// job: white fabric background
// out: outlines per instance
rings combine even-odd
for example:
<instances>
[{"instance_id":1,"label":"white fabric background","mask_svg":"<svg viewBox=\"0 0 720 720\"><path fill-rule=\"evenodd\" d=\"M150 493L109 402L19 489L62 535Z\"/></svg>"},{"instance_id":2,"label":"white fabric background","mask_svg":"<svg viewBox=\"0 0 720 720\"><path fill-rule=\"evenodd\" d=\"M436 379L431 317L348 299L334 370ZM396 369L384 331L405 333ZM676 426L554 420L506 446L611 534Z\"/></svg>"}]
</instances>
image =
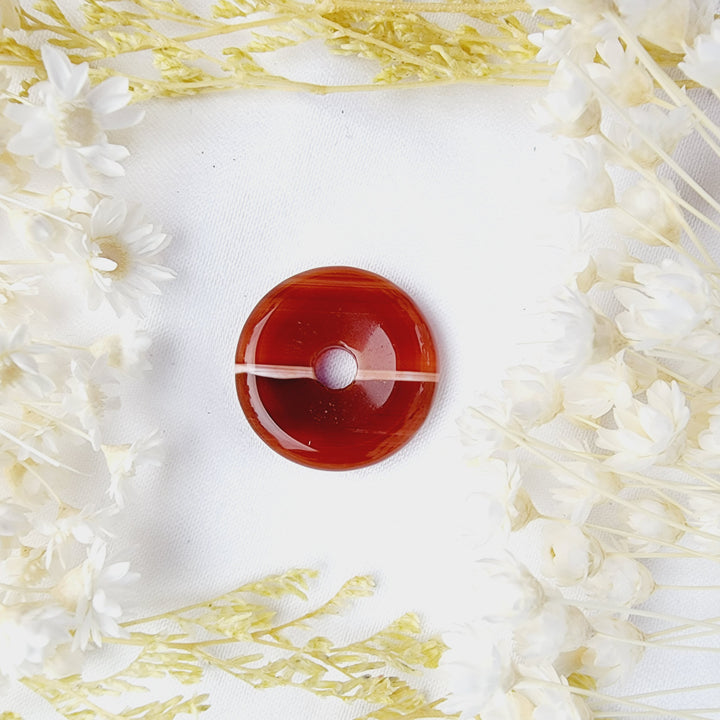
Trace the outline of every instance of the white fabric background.
<instances>
[{"instance_id":1,"label":"white fabric background","mask_svg":"<svg viewBox=\"0 0 720 720\"><path fill-rule=\"evenodd\" d=\"M145 204L149 215L175 237L165 259L179 277L148 310L148 327L155 337L149 386L140 384L126 401L122 422L129 433L160 426L169 450L166 468L138 490L125 522L130 559L143 578L135 614L144 615L213 596L248 581L292 567L314 567L322 572L312 597L326 599L352 574L372 574L378 581L378 593L330 626L339 637L363 637L407 610L419 612L429 630L437 631L476 612L481 598L468 594L469 557L463 552L463 503L475 479L465 466L454 420L477 392L494 387L506 366L529 350L518 344L536 337L538 303L564 276L562 266L577 236L576 222L559 214L549 200L560 184L558 146L534 130L529 107L541 91L527 88L454 87L441 89L324 96L254 91L150 103L143 125L115 136L132 149L122 193ZM301 468L273 453L251 431L236 400L233 376L234 351L241 325L254 304L278 282L304 269L331 264L356 265L384 275L412 295L433 325L441 358L442 383L430 418L416 438L393 458L364 470L336 473ZM202 689L213 693L207 720L297 718L355 718L354 707L291 690L257 691L213 672ZM48 718L46 706L24 694L13 707L31 718Z\"/></svg>"}]
</instances>

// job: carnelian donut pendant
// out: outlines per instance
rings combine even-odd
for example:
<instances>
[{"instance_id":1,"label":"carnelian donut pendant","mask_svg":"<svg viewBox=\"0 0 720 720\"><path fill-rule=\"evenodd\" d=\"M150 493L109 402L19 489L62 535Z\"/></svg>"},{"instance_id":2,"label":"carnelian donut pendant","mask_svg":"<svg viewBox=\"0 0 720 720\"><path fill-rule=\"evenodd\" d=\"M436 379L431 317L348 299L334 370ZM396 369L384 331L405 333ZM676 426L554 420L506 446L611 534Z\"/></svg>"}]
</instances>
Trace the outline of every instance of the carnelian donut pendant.
<instances>
[{"instance_id":1,"label":"carnelian donut pendant","mask_svg":"<svg viewBox=\"0 0 720 720\"><path fill-rule=\"evenodd\" d=\"M436 353L429 326L412 300L397 286L376 274L351 267L323 267L294 275L270 291L254 308L242 330L237 347L235 374L238 399L251 426L264 442L286 458L309 467L331 470L359 468L384 459L406 444L427 417L438 380ZM330 350L349 352L358 366L354 379L344 387L334 387L324 379L319 367Z\"/></svg>"}]
</instances>

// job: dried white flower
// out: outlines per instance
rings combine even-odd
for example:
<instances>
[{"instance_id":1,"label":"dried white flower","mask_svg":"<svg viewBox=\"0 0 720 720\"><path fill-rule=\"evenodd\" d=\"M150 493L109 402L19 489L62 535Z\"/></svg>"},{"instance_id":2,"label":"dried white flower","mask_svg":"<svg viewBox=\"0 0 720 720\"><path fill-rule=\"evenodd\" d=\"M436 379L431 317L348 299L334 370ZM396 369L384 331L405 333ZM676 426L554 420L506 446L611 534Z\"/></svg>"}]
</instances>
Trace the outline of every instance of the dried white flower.
<instances>
[{"instance_id":1,"label":"dried white flower","mask_svg":"<svg viewBox=\"0 0 720 720\"><path fill-rule=\"evenodd\" d=\"M619 353L607 360L584 367L577 373L568 377L563 380L564 395L563 399L566 412L573 415L598 418L606 414L618 402L628 385L635 390L637 386L635 375L624 359L624 353Z\"/></svg>"},{"instance_id":2,"label":"dried white flower","mask_svg":"<svg viewBox=\"0 0 720 720\"><path fill-rule=\"evenodd\" d=\"M519 466L513 459L485 458L475 463L482 483L483 490L470 495L463 507L463 513L468 519L470 535L477 547L496 537L498 532L506 533L518 530L537 517L537 513L529 496L522 486L522 477Z\"/></svg>"},{"instance_id":3,"label":"dried white flower","mask_svg":"<svg viewBox=\"0 0 720 720\"><path fill-rule=\"evenodd\" d=\"M711 408L708 412L708 418L707 425L704 429L700 431L697 437L697 448L687 448L685 458L691 464L710 470L720 470L720 405Z\"/></svg>"},{"instance_id":4,"label":"dried white flower","mask_svg":"<svg viewBox=\"0 0 720 720\"><path fill-rule=\"evenodd\" d=\"M711 25L709 33L701 35L695 39L692 48L687 49L684 62L680 62L679 66L687 76L715 92L720 94L720 20L715 20Z\"/></svg>"},{"instance_id":5,"label":"dried white flower","mask_svg":"<svg viewBox=\"0 0 720 720\"><path fill-rule=\"evenodd\" d=\"M526 428L531 428L548 423L555 417L562 408L562 391L561 386L556 377L550 373L541 371L531 365L518 365L510 368L506 371L507 377L502 384L512 404L512 414Z\"/></svg>"},{"instance_id":6,"label":"dried white flower","mask_svg":"<svg viewBox=\"0 0 720 720\"><path fill-rule=\"evenodd\" d=\"M532 720L592 720L593 713L583 699L573 694L566 679L560 676L556 669L548 662L540 664L521 667L523 674L523 680L517 683L516 690L523 693L532 703L534 707L532 714L528 716Z\"/></svg>"},{"instance_id":7,"label":"dried white flower","mask_svg":"<svg viewBox=\"0 0 720 720\"><path fill-rule=\"evenodd\" d=\"M465 625L454 630L443 633L443 640L448 647L441 660L440 667L446 676L451 695L443 704L443 710L452 713L460 713L460 718L470 719L483 712L485 706L497 692L508 692L514 679L509 642L498 636L497 627L489 622L480 624Z\"/></svg>"},{"instance_id":8,"label":"dried white flower","mask_svg":"<svg viewBox=\"0 0 720 720\"><path fill-rule=\"evenodd\" d=\"M597 50L605 64L593 63L588 66L589 74L601 89L623 107L634 107L648 102L654 97L654 86L652 78L645 68L638 64L635 54L629 50L623 48L617 38L607 39L599 44Z\"/></svg>"},{"instance_id":9,"label":"dried white flower","mask_svg":"<svg viewBox=\"0 0 720 720\"><path fill-rule=\"evenodd\" d=\"M622 484L615 474L593 463L578 461L566 461L563 465L563 469L558 468L553 471L552 478L547 483L553 506L545 512L549 517L565 518L575 525L579 525L587 520L590 513L594 507L607 501L608 497L619 491Z\"/></svg>"},{"instance_id":10,"label":"dried white flower","mask_svg":"<svg viewBox=\"0 0 720 720\"><path fill-rule=\"evenodd\" d=\"M714 15L716 4L713 0L616 0L617 9L631 28L638 36L672 52L682 52L688 43L692 43L698 34L707 32Z\"/></svg>"},{"instance_id":11,"label":"dried white flower","mask_svg":"<svg viewBox=\"0 0 720 720\"><path fill-rule=\"evenodd\" d=\"M16 544L21 536L25 535L30 531L31 527L27 517L27 510L22 506L12 502L4 501L0 501L0 558L4 557L3 551L11 550Z\"/></svg>"},{"instance_id":12,"label":"dried white flower","mask_svg":"<svg viewBox=\"0 0 720 720\"><path fill-rule=\"evenodd\" d=\"M681 212L671 196L677 194L674 184L666 178L661 178L652 183L646 180L641 180L625 192L620 202L616 218L618 229L629 237L649 245L676 245L681 239L683 227ZM663 190L662 186L668 189Z\"/></svg>"},{"instance_id":13,"label":"dried white flower","mask_svg":"<svg viewBox=\"0 0 720 720\"><path fill-rule=\"evenodd\" d=\"M710 491L701 495L696 494L689 497L687 503L689 512L686 521L688 526L710 536L705 536L694 533L688 533L686 541L699 549L716 554L720 554L720 540L714 538L720 538L720 493Z\"/></svg>"},{"instance_id":14,"label":"dried white flower","mask_svg":"<svg viewBox=\"0 0 720 720\"><path fill-rule=\"evenodd\" d=\"M615 245L599 248L594 252L592 257L598 284L612 286L620 282L630 281L633 277L633 269L638 259L629 254L627 247L624 242L618 241Z\"/></svg>"},{"instance_id":15,"label":"dried white flower","mask_svg":"<svg viewBox=\"0 0 720 720\"><path fill-rule=\"evenodd\" d=\"M103 636L119 637L124 632L117 622L123 612L116 598L132 582L137 578L137 574L129 572L129 562L117 562L106 566L107 547L105 543L96 539L87 551L87 558L83 563L66 573L52 590L52 596L74 616L72 626L74 631L73 646L84 650L91 641L96 645L101 646Z\"/></svg>"},{"instance_id":16,"label":"dried white flower","mask_svg":"<svg viewBox=\"0 0 720 720\"><path fill-rule=\"evenodd\" d=\"M125 503L126 485L136 474L139 468L146 467L158 467L162 465L163 454L162 441L157 432L153 432L146 437L129 444L119 445L101 445L110 474L110 486L107 493L119 507L123 507Z\"/></svg>"},{"instance_id":17,"label":"dried white flower","mask_svg":"<svg viewBox=\"0 0 720 720\"><path fill-rule=\"evenodd\" d=\"M597 445L613 453L604 461L609 467L625 471L643 470L653 465L671 465L680 457L685 448L686 438L685 429L691 415L684 395L676 382L669 383L659 380L650 386L646 392L647 402L634 398L629 388L612 412L617 429L601 428L597 431Z\"/></svg>"},{"instance_id":18,"label":"dried white flower","mask_svg":"<svg viewBox=\"0 0 720 720\"><path fill-rule=\"evenodd\" d=\"M549 83L547 95L534 107L535 117L539 128L546 132L570 138L583 138L599 133L602 114L600 105L590 85L562 62Z\"/></svg>"},{"instance_id":19,"label":"dried white flower","mask_svg":"<svg viewBox=\"0 0 720 720\"><path fill-rule=\"evenodd\" d=\"M586 581L583 587L589 594L611 604L630 608L645 602L654 591L656 585L651 573L646 566L634 559L618 555L608 555L597 573Z\"/></svg>"},{"instance_id":20,"label":"dried white flower","mask_svg":"<svg viewBox=\"0 0 720 720\"><path fill-rule=\"evenodd\" d=\"M521 623L534 616L539 612L546 602L546 594L541 584L527 568L510 553L506 553L500 557L480 559L475 565L475 582L487 595L483 608L485 621L515 624Z\"/></svg>"},{"instance_id":21,"label":"dried white flower","mask_svg":"<svg viewBox=\"0 0 720 720\"><path fill-rule=\"evenodd\" d=\"M55 388L54 383L40 368L37 361L37 356L43 350L38 344L28 339L28 325L19 325L10 333L0 331L0 393L6 394L13 390L39 397Z\"/></svg>"},{"instance_id":22,"label":"dried white flower","mask_svg":"<svg viewBox=\"0 0 720 720\"><path fill-rule=\"evenodd\" d=\"M485 705L482 714L483 720L530 720L536 707L523 693L511 688L508 692L496 692Z\"/></svg>"},{"instance_id":23,"label":"dried white flower","mask_svg":"<svg viewBox=\"0 0 720 720\"><path fill-rule=\"evenodd\" d=\"M66 616L62 609L52 604L43 605L39 607L32 605L25 606L19 605L11 606L0 604L0 678L15 679L30 675L42 673L45 661L51 656L59 644L69 641Z\"/></svg>"},{"instance_id":24,"label":"dried white flower","mask_svg":"<svg viewBox=\"0 0 720 720\"><path fill-rule=\"evenodd\" d=\"M41 168L60 167L70 184L82 187L90 186L89 166L107 176L118 176L125 173L119 162L129 156L126 147L108 143L106 131L129 127L139 122L143 114L141 110L127 106L130 99L127 79L115 76L90 89L87 62L74 66L62 51L49 45L44 45L40 51L49 79L34 86L39 105L23 104L9 105L6 111L9 117L21 125L20 132L9 141L8 149L17 155L32 156Z\"/></svg>"},{"instance_id":25,"label":"dried white flower","mask_svg":"<svg viewBox=\"0 0 720 720\"><path fill-rule=\"evenodd\" d=\"M74 360L71 363L71 376L68 380L67 384L69 391L65 396L64 405L64 410L77 416L89 435L95 450L100 448L100 421L107 412L118 408L120 404L118 379L115 373L108 367L106 356L102 356L90 362Z\"/></svg>"},{"instance_id":26,"label":"dried white flower","mask_svg":"<svg viewBox=\"0 0 720 720\"><path fill-rule=\"evenodd\" d=\"M521 664L541 664L545 662L554 663L557 657L562 653L576 650L584 644L590 633L590 625L581 611L564 601L553 598L549 598L535 615L515 628L513 636L515 652L519 655Z\"/></svg>"},{"instance_id":27,"label":"dried white flower","mask_svg":"<svg viewBox=\"0 0 720 720\"><path fill-rule=\"evenodd\" d=\"M646 497L633 499L632 508L625 508L625 521L632 534L627 540L628 544L632 549L643 552L651 552L676 542L684 535L685 518L681 510L678 506L667 501Z\"/></svg>"},{"instance_id":28,"label":"dried white flower","mask_svg":"<svg viewBox=\"0 0 720 720\"><path fill-rule=\"evenodd\" d=\"M103 529L102 522L108 514L96 510L91 506L87 506L79 510L65 506L54 508L53 517L40 517L35 520L35 529L44 536L45 543L45 568L50 569L53 565L53 561L57 559L62 568L67 568L71 556L76 549L76 543L85 546L90 546L98 538L107 534Z\"/></svg>"},{"instance_id":29,"label":"dried white flower","mask_svg":"<svg viewBox=\"0 0 720 720\"><path fill-rule=\"evenodd\" d=\"M583 672L595 678L598 684L605 686L613 684L628 675L641 659L644 653L643 641L644 637L641 631L630 622L601 615L593 619L595 633L587 642L587 650L582 654Z\"/></svg>"},{"instance_id":30,"label":"dried white flower","mask_svg":"<svg viewBox=\"0 0 720 720\"><path fill-rule=\"evenodd\" d=\"M551 338L548 349L548 354L551 365L561 376L579 372L588 364L600 362L616 354L622 347L623 341L612 321L594 308L587 295L569 287L563 287L554 294L548 305L548 317L550 326L546 335Z\"/></svg>"},{"instance_id":31,"label":"dried white flower","mask_svg":"<svg viewBox=\"0 0 720 720\"><path fill-rule=\"evenodd\" d=\"M10 330L26 323L30 314L32 314L34 309L27 300L37 297L40 291L39 285L44 278L40 275L14 277L0 271L0 325Z\"/></svg>"},{"instance_id":32,"label":"dried white flower","mask_svg":"<svg viewBox=\"0 0 720 720\"><path fill-rule=\"evenodd\" d=\"M561 194L558 199L562 207L569 210L577 210L588 213L614 207L616 203L614 185L608 173L604 147L594 142L575 142L565 155L565 167L563 171L564 183Z\"/></svg>"},{"instance_id":33,"label":"dried white flower","mask_svg":"<svg viewBox=\"0 0 720 720\"><path fill-rule=\"evenodd\" d=\"M557 522L546 522L543 528L540 550L541 556L541 572L546 578L554 580L559 586L569 586L578 584L595 574L602 564L603 558L603 551L598 541L584 532L581 527Z\"/></svg>"},{"instance_id":34,"label":"dried white flower","mask_svg":"<svg viewBox=\"0 0 720 720\"><path fill-rule=\"evenodd\" d=\"M648 350L661 346L670 347L684 346L691 335L700 329L711 329L714 335L720 331L720 294L704 273L688 261L665 259L658 264L647 263L637 264L634 270L635 288L617 288L614 295L626 309L615 318L620 331L639 349Z\"/></svg>"},{"instance_id":35,"label":"dried white flower","mask_svg":"<svg viewBox=\"0 0 720 720\"><path fill-rule=\"evenodd\" d=\"M610 150L610 160L635 170L634 163L645 169L653 170L664 161L653 145L659 147L666 155L672 155L681 139L688 135L693 129L690 111L685 107L676 108L666 112L655 106L650 105L642 107L633 107L628 110L629 122L615 121L609 126L608 135L619 151ZM653 146L645 138L652 139Z\"/></svg>"},{"instance_id":36,"label":"dried white flower","mask_svg":"<svg viewBox=\"0 0 720 720\"><path fill-rule=\"evenodd\" d=\"M528 39L535 45L540 48L536 56L537 61L555 65L566 59L570 59L577 64L582 65L592 62L596 56L598 39L585 24L575 24L571 23L558 29L550 28L540 32L530 34Z\"/></svg>"},{"instance_id":37,"label":"dried white flower","mask_svg":"<svg viewBox=\"0 0 720 720\"><path fill-rule=\"evenodd\" d=\"M508 400L498 401L490 399L483 399L476 407L466 409L463 414L458 420L458 424L464 444L472 448L476 456L486 458L511 450L517 446L516 440L512 437L511 433L522 433L522 427L518 421L512 414L512 405Z\"/></svg>"},{"instance_id":38,"label":"dried white flower","mask_svg":"<svg viewBox=\"0 0 720 720\"><path fill-rule=\"evenodd\" d=\"M90 346L90 350L95 357L106 356L108 366L132 376L140 376L152 367L147 359L147 351L151 344L151 339L148 333L138 328L137 322L133 319L128 320L128 316L124 316L114 334L102 337Z\"/></svg>"},{"instance_id":39,"label":"dried white flower","mask_svg":"<svg viewBox=\"0 0 720 720\"><path fill-rule=\"evenodd\" d=\"M104 198L95 206L89 220L84 216L75 216L88 227L80 241L78 249L87 283L90 309L97 309L105 298L119 316L126 308L139 313L141 297L160 293L158 283L171 279L176 275L169 269L157 263L159 255L169 242L169 237L144 220L142 208L138 207L129 208L123 200Z\"/></svg>"}]
</instances>

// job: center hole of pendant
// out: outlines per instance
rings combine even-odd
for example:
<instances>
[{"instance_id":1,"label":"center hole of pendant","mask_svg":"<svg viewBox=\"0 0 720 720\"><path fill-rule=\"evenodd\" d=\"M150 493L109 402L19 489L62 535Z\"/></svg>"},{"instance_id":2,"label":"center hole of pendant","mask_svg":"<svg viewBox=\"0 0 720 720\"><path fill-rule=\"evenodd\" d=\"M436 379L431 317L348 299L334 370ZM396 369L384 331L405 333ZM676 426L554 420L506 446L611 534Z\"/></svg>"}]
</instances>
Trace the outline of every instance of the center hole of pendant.
<instances>
[{"instance_id":1,"label":"center hole of pendant","mask_svg":"<svg viewBox=\"0 0 720 720\"><path fill-rule=\"evenodd\" d=\"M357 361L352 353L340 347L332 347L322 352L315 364L314 369L317 380L326 387L330 389L341 389L350 385L355 379L357 372Z\"/></svg>"}]
</instances>

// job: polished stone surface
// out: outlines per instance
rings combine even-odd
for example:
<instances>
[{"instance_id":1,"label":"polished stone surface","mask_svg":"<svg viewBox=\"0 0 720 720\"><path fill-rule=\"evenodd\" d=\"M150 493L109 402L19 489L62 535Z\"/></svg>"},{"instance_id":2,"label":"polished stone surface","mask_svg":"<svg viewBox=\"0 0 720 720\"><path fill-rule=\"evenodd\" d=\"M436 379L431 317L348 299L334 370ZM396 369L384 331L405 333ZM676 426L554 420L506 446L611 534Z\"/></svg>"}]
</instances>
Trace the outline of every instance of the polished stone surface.
<instances>
[{"instance_id":1,"label":"polished stone surface","mask_svg":"<svg viewBox=\"0 0 720 720\"><path fill-rule=\"evenodd\" d=\"M397 286L376 274L350 267L316 268L292 277L271 290L255 307L242 329L236 352L236 384L239 401L251 426L264 442L286 458L313 468L336 470L356 468L378 462L404 446L422 424L430 409L438 378L436 352L429 326L412 300ZM316 370L320 358L330 348L342 348L355 356L358 373L346 388L330 388L317 379Z\"/></svg>"}]
</instances>

